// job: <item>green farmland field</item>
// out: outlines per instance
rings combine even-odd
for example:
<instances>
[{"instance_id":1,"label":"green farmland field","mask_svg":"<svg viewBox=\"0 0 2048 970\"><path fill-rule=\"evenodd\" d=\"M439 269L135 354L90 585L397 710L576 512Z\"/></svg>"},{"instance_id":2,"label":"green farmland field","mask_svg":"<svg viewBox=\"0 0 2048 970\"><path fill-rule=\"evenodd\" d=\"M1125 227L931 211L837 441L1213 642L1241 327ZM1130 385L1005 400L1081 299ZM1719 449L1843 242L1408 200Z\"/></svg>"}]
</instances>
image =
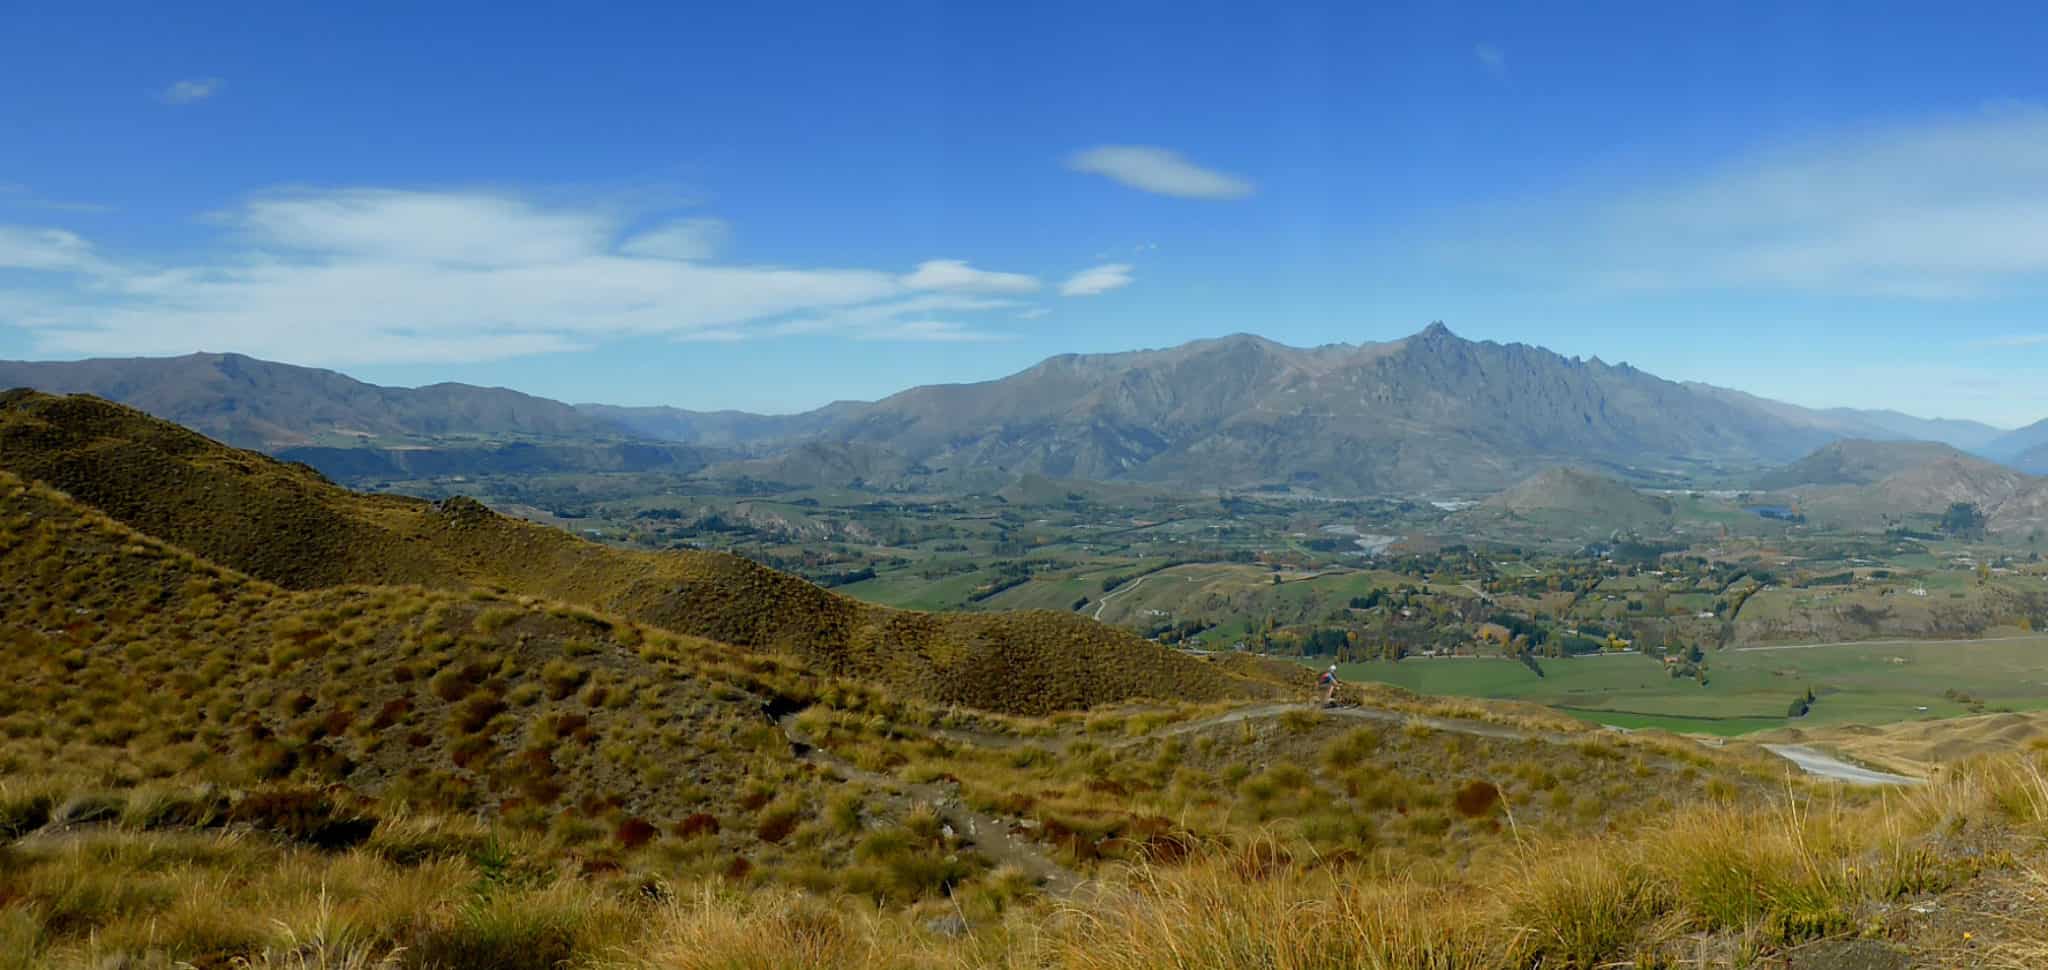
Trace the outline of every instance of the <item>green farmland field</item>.
<instances>
[{"instance_id":1,"label":"green farmland field","mask_svg":"<svg viewBox=\"0 0 2048 970\"><path fill-rule=\"evenodd\" d=\"M1634 654L1542 661L1542 678L1514 660L1486 658L1414 659L1341 665L1339 674L1347 680L1389 683L1423 693L1526 701L1554 706L1580 718L1625 727L1658 727L1679 731L1731 735L1784 726L1791 703L1812 688L1817 700L1801 724L1880 723L1968 714L1972 703L2017 710L2048 708L2048 635L1983 642L1915 642L1718 651L1708 654L1708 684L1668 676L1659 660Z\"/></svg>"}]
</instances>

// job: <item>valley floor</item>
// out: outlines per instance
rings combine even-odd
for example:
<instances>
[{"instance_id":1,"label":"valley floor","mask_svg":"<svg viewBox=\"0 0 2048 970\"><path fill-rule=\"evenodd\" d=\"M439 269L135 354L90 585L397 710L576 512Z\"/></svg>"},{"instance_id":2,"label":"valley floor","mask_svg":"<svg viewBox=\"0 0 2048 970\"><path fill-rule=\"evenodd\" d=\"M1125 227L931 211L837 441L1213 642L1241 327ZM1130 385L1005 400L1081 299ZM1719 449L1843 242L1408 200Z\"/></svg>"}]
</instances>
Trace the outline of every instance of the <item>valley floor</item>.
<instances>
[{"instance_id":1,"label":"valley floor","mask_svg":"<svg viewBox=\"0 0 2048 970\"><path fill-rule=\"evenodd\" d=\"M2028 635L1974 640L1895 640L1726 649L1706 654L1706 684L1692 677L1675 677L1658 658L1637 654L1537 661L1541 675L1519 661L1502 658L1412 659L1339 665L1344 679L1391 684L1421 693L1541 703L1594 722L1629 728L1655 727L1679 732L1734 736L1791 726L1870 725L1965 716L1991 709L2026 711L2048 708L2048 636ZM1804 717L1788 718L1788 711L1811 690L1815 697Z\"/></svg>"}]
</instances>

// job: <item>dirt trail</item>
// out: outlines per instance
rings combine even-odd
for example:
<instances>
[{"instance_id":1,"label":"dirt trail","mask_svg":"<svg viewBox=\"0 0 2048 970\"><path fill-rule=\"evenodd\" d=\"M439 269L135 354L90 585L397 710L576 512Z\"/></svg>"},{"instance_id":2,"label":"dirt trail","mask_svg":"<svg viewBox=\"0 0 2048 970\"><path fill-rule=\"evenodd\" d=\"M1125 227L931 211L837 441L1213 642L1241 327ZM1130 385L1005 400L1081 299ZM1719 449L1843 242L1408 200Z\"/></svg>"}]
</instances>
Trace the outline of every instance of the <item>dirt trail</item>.
<instances>
[{"instance_id":1,"label":"dirt trail","mask_svg":"<svg viewBox=\"0 0 2048 970\"><path fill-rule=\"evenodd\" d=\"M1923 784L1922 779L1869 769L1852 764L1820 751L1803 745L1763 744L1762 747L1790 761L1808 773L1856 785L1869 786L1898 786Z\"/></svg>"},{"instance_id":2,"label":"dirt trail","mask_svg":"<svg viewBox=\"0 0 2048 970\"><path fill-rule=\"evenodd\" d=\"M1110 600L1136 589L1145 581L1160 573L1155 572L1140 576L1128 583L1106 594L1098 601L1092 618L1098 621L1102 619L1102 614ZM1191 584L1196 581L1195 577L1182 577Z\"/></svg>"},{"instance_id":3,"label":"dirt trail","mask_svg":"<svg viewBox=\"0 0 2048 970\"><path fill-rule=\"evenodd\" d=\"M1212 727L1250 720L1276 718L1295 711L1323 713L1334 716L1396 724L1418 723L1434 730L1504 740L1541 740L1556 743L1569 743L1575 739L1562 734L1520 731L1512 728L1480 722L1432 717L1372 708L1354 707L1326 708L1316 703L1281 703L1241 709L1221 715L1181 724L1140 737L1123 740L1111 746L1113 750L1155 740L1201 731Z\"/></svg>"},{"instance_id":4,"label":"dirt trail","mask_svg":"<svg viewBox=\"0 0 2048 970\"><path fill-rule=\"evenodd\" d=\"M937 785L911 783L860 768L813 745L796 726L796 713L780 716L776 722L802 759L840 778L895 794L909 805L922 804L930 805L963 841L996 865L1012 865L1037 879L1048 893L1058 896L1073 896L1087 883L1082 875L1049 857L1034 841L1010 831L1005 821L972 810L962 804L957 793Z\"/></svg>"}]
</instances>

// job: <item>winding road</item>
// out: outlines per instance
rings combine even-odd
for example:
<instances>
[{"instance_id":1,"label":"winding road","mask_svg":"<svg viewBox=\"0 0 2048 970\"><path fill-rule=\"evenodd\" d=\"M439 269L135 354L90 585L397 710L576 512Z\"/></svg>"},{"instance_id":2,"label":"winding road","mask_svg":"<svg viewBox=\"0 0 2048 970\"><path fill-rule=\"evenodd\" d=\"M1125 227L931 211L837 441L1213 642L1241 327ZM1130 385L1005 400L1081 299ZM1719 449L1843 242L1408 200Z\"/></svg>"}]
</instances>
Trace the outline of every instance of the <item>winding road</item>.
<instances>
[{"instance_id":1,"label":"winding road","mask_svg":"<svg viewBox=\"0 0 2048 970\"><path fill-rule=\"evenodd\" d=\"M1102 614L1109 601L1130 591L1134 590L1146 580L1161 574L1163 570L1137 577L1130 582L1106 594L1098 601L1092 618L1098 621L1102 619ZM1182 577L1191 583L1196 581L1195 576Z\"/></svg>"},{"instance_id":2,"label":"winding road","mask_svg":"<svg viewBox=\"0 0 2048 970\"><path fill-rule=\"evenodd\" d=\"M1763 748L1790 761L1807 773L1855 785L1868 786L1901 786L1923 784L1922 779L1863 768L1804 745L1762 744Z\"/></svg>"}]
</instances>

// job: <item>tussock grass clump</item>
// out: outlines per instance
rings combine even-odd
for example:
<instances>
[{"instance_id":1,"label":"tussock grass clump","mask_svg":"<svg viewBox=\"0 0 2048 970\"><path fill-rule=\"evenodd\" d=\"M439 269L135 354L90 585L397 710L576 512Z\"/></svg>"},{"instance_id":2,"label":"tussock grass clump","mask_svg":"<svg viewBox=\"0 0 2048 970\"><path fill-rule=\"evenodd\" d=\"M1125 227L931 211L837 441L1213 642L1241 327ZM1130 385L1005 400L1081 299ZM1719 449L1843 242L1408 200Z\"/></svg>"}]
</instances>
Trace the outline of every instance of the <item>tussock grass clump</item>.
<instances>
[{"instance_id":1,"label":"tussock grass clump","mask_svg":"<svg viewBox=\"0 0 2048 970\"><path fill-rule=\"evenodd\" d=\"M40 828L48 822L59 798L63 796L63 789L49 784L30 784L18 779L0 781L0 839L11 840Z\"/></svg>"},{"instance_id":2,"label":"tussock grass clump","mask_svg":"<svg viewBox=\"0 0 2048 970\"><path fill-rule=\"evenodd\" d=\"M616 948L628 935L634 916L627 907L591 885L559 880L537 890L518 890L489 893L462 906L451 920L427 928L415 937L404 956L422 966L489 967L498 970L556 970L583 955L593 956Z\"/></svg>"},{"instance_id":3,"label":"tussock grass clump","mask_svg":"<svg viewBox=\"0 0 2048 970\"><path fill-rule=\"evenodd\" d=\"M967 965L953 949L923 936L901 920L792 892L734 893L705 889L671 903L656 915L650 941L622 966L631 970L777 970L800 967L822 970L953 970Z\"/></svg>"},{"instance_id":4,"label":"tussock grass clump","mask_svg":"<svg viewBox=\"0 0 2048 970\"><path fill-rule=\"evenodd\" d=\"M280 785L255 789L233 802L227 813L230 821L274 833L322 849L335 849L355 846L367 840L380 822L377 818L346 804L349 799L309 786Z\"/></svg>"}]
</instances>

